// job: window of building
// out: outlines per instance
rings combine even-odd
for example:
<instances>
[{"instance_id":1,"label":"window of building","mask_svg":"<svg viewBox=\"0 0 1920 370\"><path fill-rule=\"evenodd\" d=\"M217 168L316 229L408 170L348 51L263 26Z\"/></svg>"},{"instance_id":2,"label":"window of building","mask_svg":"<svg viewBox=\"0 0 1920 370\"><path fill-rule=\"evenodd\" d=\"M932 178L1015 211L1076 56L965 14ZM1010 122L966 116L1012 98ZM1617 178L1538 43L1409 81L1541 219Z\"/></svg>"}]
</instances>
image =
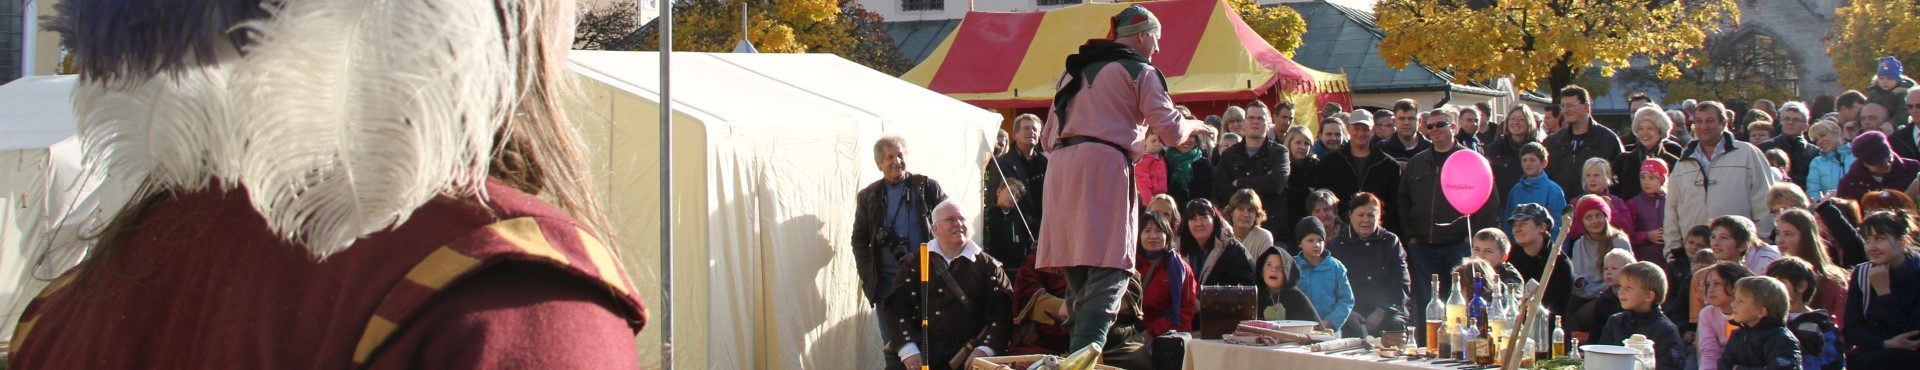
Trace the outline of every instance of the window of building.
<instances>
[{"instance_id":1,"label":"window of building","mask_svg":"<svg viewBox=\"0 0 1920 370\"><path fill-rule=\"evenodd\" d=\"M919 11L940 10L944 10L944 0L902 0L902 11Z\"/></svg>"}]
</instances>

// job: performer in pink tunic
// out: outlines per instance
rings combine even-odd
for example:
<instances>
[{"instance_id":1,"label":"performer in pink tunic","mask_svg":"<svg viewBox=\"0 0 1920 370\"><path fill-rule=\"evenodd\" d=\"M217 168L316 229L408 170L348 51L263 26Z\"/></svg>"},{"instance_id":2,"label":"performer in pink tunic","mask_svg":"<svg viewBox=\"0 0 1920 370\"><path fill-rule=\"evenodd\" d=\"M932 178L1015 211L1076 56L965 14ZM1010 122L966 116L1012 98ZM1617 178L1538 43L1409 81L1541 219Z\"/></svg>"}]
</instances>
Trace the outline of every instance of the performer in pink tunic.
<instances>
[{"instance_id":1,"label":"performer in pink tunic","mask_svg":"<svg viewBox=\"0 0 1920 370\"><path fill-rule=\"evenodd\" d=\"M1056 226L1043 229L1038 239L1036 268L1063 269L1068 279L1068 302L1072 315L1072 352L1102 344L1119 311L1118 303L1134 264L1134 249L1139 211L1132 186L1131 165L1142 154L1131 149L1142 147L1149 129L1164 143L1179 144L1197 130L1212 131L1199 121L1184 120L1171 101L1162 73L1149 63L1159 48L1160 26L1153 14L1142 7L1132 5L1112 18L1110 38L1090 40L1067 60L1067 69L1040 140L1051 154L1042 208L1056 211L1045 213L1043 223Z\"/></svg>"}]
</instances>

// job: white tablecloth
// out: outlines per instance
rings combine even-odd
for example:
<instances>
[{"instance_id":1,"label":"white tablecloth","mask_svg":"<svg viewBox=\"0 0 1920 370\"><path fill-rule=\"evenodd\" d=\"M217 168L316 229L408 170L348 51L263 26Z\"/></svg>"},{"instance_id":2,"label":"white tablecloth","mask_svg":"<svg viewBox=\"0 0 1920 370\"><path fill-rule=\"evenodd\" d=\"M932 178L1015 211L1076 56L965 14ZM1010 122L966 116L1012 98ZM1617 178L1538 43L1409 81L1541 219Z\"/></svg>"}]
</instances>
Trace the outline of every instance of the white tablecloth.
<instances>
[{"instance_id":1,"label":"white tablecloth","mask_svg":"<svg viewBox=\"0 0 1920 370\"><path fill-rule=\"evenodd\" d=\"M1412 361L1401 359L1385 361L1371 353L1359 352L1355 354L1336 355L1310 352L1306 346L1281 346L1259 347L1228 344L1220 340L1201 340L1197 339L1189 342L1186 349L1183 370L1287 369L1292 370L1365 370L1388 369L1447 369L1458 370L1470 368L1459 364L1451 367L1422 361Z\"/></svg>"}]
</instances>

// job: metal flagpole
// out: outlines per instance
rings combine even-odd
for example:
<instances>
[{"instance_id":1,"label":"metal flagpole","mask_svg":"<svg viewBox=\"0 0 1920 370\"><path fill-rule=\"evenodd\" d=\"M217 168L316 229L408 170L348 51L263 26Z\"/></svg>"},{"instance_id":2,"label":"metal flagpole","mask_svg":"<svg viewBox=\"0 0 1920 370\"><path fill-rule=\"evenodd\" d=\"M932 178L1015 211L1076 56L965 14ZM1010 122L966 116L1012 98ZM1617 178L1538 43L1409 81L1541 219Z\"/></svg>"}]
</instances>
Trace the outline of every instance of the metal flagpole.
<instances>
[{"instance_id":1,"label":"metal flagpole","mask_svg":"<svg viewBox=\"0 0 1920 370\"><path fill-rule=\"evenodd\" d=\"M659 45L660 114L659 118L660 152L660 235L661 281L662 291L659 309L662 338L662 369L672 370L673 366L672 265L673 224L672 203L672 135L672 107L670 75L670 56L673 49L672 37L674 5L672 0L660 0L661 6Z\"/></svg>"}]
</instances>

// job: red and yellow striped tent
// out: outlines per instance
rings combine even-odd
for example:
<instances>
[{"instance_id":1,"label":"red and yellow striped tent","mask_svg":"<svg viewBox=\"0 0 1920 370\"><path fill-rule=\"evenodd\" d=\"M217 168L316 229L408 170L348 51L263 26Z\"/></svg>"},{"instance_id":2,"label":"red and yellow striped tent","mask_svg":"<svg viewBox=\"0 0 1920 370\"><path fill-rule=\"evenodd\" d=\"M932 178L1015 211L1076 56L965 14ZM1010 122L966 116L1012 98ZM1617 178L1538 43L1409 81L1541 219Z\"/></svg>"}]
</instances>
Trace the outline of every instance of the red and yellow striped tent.
<instances>
[{"instance_id":1,"label":"red and yellow striped tent","mask_svg":"<svg viewBox=\"0 0 1920 370\"><path fill-rule=\"evenodd\" d=\"M1296 122L1317 128L1316 108L1329 101L1350 107L1350 95L1344 75L1321 72L1297 64L1266 43L1223 0L1170 0L1138 3L1155 13L1162 25L1161 52L1152 60L1164 72L1175 103L1186 105L1197 115L1217 114L1230 105L1243 104L1256 98L1271 104L1283 98L1307 109L1296 109ZM969 12L954 31L920 64L901 77L905 80L977 106L1009 112L1044 112L1055 92L1067 56L1089 39L1107 37L1109 18L1131 4L1091 3L1039 12Z\"/></svg>"}]
</instances>

